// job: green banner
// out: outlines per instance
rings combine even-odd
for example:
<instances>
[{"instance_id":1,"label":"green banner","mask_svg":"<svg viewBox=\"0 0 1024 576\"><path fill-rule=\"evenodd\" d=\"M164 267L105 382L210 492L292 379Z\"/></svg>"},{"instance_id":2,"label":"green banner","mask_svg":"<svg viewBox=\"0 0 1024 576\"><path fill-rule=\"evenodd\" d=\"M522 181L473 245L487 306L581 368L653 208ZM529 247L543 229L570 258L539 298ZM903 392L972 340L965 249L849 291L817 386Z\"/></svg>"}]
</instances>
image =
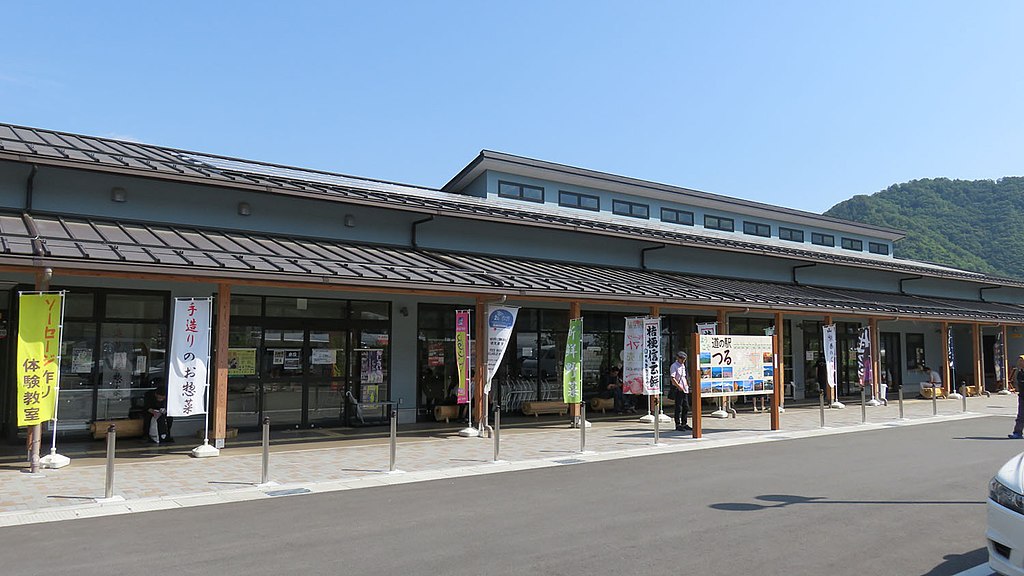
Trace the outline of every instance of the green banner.
<instances>
[{"instance_id":1,"label":"green banner","mask_svg":"<svg viewBox=\"0 0 1024 576\"><path fill-rule=\"evenodd\" d=\"M582 318L570 319L565 355L563 381L563 393L564 403L573 404L582 402Z\"/></svg>"}]
</instances>

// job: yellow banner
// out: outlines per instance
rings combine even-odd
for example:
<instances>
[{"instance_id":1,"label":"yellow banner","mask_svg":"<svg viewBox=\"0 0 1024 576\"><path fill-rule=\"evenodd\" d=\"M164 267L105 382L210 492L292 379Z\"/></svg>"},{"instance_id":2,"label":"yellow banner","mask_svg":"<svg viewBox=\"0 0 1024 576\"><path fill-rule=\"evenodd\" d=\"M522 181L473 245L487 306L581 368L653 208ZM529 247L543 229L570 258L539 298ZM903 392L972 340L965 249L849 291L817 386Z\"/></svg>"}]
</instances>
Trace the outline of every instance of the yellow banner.
<instances>
[{"instance_id":1,"label":"yellow banner","mask_svg":"<svg viewBox=\"0 0 1024 576\"><path fill-rule=\"evenodd\" d=\"M62 294L58 293L20 294L17 354L17 395L18 426L32 426L53 419L60 372L59 361L60 332L62 309Z\"/></svg>"}]
</instances>

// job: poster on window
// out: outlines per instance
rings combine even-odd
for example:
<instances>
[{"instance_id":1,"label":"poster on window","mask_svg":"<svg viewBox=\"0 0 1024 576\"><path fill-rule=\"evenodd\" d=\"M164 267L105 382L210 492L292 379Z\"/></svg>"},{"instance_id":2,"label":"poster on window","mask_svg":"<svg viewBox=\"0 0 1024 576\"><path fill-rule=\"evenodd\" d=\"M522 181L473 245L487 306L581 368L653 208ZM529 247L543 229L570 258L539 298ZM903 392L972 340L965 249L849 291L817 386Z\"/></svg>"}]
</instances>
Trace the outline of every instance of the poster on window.
<instances>
[{"instance_id":1,"label":"poster on window","mask_svg":"<svg viewBox=\"0 0 1024 576\"><path fill-rule=\"evenodd\" d=\"M334 365L337 361L337 350L329 348L315 348L311 350L311 365Z\"/></svg>"},{"instance_id":2,"label":"poster on window","mask_svg":"<svg viewBox=\"0 0 1024 576\"><path fill-rule=\"evenodd\" d=\"M210 334L212 298L175 299L171 339L171 365L168 376L167 415L176 417L187 416L207 413L205 400L209 379Z\"/></svg>"},{"instance_id":3,"label":"poster on window","mask_svg":"<svg viewBox=\"0 0 1024 576\"><path fill-rule=\"evenodd\" d=\"M661 345L661 322L660 318L643 318L643 395L658 395L662 394Z\"/></svg>"},{"instance_id":4,"label":"poster on window","mask_svg":"<svg viewBox=\"0 0 1024 576\"><path fill-rule=\"evenodd\" d=\"M228 350L228 377L235 377L252 376L256 374L256 364L257 348L233 348Z\"/></svg>"},{"instance_id":5,"label":"poster on window","mask_svg":"<svg viewBox=\"0 0 1024 576\"><path fill-rule=\"evenodd\" d=\"M625 321L625 326L622 375L623 381L623 392L627 394L643 394L644 372L643 343L644 317L627 317Z\"/></svg>"},{"instance_id":6,"label":"poster on window","mask_svg":"<svg viewBox=\"0 0 1024 576\"><path fill-rule=\"evenodd\" d=\"M570 319L564 360L563 377L563 401L568 404L577 404L582 402L582 318Z\"/></svg>"},{"instance_id":7,"label":"poster on window","mask_svg":"<svg viewBox=\"0 0 1024 576\"><path fill-rule=\"evenodd\" d=\"M281 351L283 355L283 370L288 371L297 372L302 370L301 359L301 350L297 349L286 349Z\"/></svg>"},{"instance_id":8,"label":"poster on window","mask_svg":"<svg viewBox=\"0 0 1024 576\"><path fill-rule=\"evenodd\" d=\"M828 386L834 390L837 386L836 379L836 324L822 325L823 335L824 359L826 367ZM833 398L836 398L833 392Z\"/></svg>"},{"instance_id":9,"label":"poster on window","mask_svg":"<svg viewBox=\"0 0 1024 576\"><path fill-rule=\"evenodd\" d=\"M713 397L741 395L763 395L771 393L774 389L773 337L766 336L714 335L702 335L700 339L700 353L698 359L698 368L700 372L700 394L704 397Z\"/></svg>"},{"instance_id":10,"label":"poster on window","mask_svg":"<svg viewBox=\"0 0 1024 576\"><path fill-rule=\"evenodd\" d=\"M468 335L470 327L470 310L456 310L456 319L455 349L458 374L457 404L469 404L470 382L470 370L468 348Z\"/></svg>"},{"instance_id":11,"label":"poster on window","mask_svg":"<svg viewBox=\"0 0 1024 576\"><path fill-rule=\"evenodd\" d=\"M383 354L383 350L367 350L362 353L360 365L360 380L362 384L379 384L383 383L383 368L382 364Z\"/></svg>"},{"instance_id":12,"label":"poster on window","mask_svg":"<svg viewBox=\"0 0 1024 576\"><path fill-rule=\"evenodd\" d=\"M484 395L489 394L492 380L496 374L509 342L519 309L518 307L491 305L487 307L487 327L488 331L487 346L487 360L486 377L484 381Z\"/></svg>"},{"instance_id":13,"label":"poster on window","mask_svg":"<svg viewBox=\"0 0 1024 576\"><path fill-rule=\"evenodd\" d=\"M86 374L92 372L93 358L92 350L89 348L74 348L72 351L72 365L71 372L78 374Z\"/></svg>"},{"instance_id":14,"label":"poster on window","mask_svg":"<svg viewBox=\"0 0 1024 576\"><path fill-rule=\"evenodd\" d=\"M444 341L439 339L431 339L427 341L427 367L434 368L443 367L445 358Z\"/></svg>"}]
</instances>

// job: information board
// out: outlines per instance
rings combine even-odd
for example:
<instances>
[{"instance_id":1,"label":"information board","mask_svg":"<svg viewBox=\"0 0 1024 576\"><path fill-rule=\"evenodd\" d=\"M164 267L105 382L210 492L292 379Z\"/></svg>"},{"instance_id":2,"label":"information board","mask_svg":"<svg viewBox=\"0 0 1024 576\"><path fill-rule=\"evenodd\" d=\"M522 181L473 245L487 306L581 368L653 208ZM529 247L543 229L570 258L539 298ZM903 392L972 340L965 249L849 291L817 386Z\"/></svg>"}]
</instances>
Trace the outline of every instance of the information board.
<instances>
[{"instance_id":1,"label":"information board","mask_svg":"<svg viewBox=\"0 0 1024 576\"><path fill-rule=\"evenodd\" d=\"M701 397L713 397L747 395L764 395L773 393L774 387L773 336L704 335L700 337L700 350L698 364Z\"/></svg>"}]
</instances>

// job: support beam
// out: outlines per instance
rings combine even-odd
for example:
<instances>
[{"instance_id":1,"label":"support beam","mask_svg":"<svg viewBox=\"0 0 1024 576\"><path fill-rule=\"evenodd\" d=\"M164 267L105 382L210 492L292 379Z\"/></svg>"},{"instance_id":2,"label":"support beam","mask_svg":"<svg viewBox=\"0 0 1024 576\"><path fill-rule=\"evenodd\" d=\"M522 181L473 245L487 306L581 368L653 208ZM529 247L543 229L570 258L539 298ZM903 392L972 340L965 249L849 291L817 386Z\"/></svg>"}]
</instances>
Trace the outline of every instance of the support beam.
<instances>
[{"instance_id":1,"label":"support beam","mask_svg":"<svg viewBox=\"0 0 1024 576\"><path fill-rule=\"evenodd\" d=\"M984 361L982 354L981 338L982 338L980 323L974 323L972 327L973 352L974 356L974 384L979 387L978 390L983 390L984 380Z\"/></svg>"},{"instance_id":2,"label":"support beam","mask_svg":"<svg viewBox=\"0 0 1024 576\"><path fill-rule=\"evenodd\" d=\"M774 353L774 357L773 378L775 383L771 409L771 430L780 430L780 413L779 408L782 403L784 395L785 380L784 363L784 351L783 347L784 339L783 315L780 313L775 313L775 327L773 339Z\"/></svg>"},{"instance_id":3,"label":"support beam","mask_svg":"<svg viewBox=\"0 0 1024 576\"><path fill-rule=\"evenodd\" d=\"M219 449L224 447L226 435L227 396L228 382L228 355L230 324L231 285L226 283L218 284L217 303L217 314L215 340L215 375L213 397L213 429L214 447Z\"/></svg>"},{"instance_id":4,"label":"support beam","mask_svg":"<svg viewBox=\"0 0 1024 576\"><path fill-rule=\"evenodd\" d=\"M943 351L942 356L944 358L942 375L947 398L950 393L956 389L954 384L950 382L952 374L949 358L948 349L948 345L951 329L950 325L946 322L942 322L941 327L941 334L942 340L940 348Z\"/></svg>"},{"instance_id":5,"label":"support beam","mask_svg":"<svg viewBox=\"0 0 1024 576\"><path fill-rule=\"evenodd\" d=\"M717 309L717 330L718 334L729 334L728 319L728 314L727 310L723 309Z\"/></svg>"}]
</instances>

